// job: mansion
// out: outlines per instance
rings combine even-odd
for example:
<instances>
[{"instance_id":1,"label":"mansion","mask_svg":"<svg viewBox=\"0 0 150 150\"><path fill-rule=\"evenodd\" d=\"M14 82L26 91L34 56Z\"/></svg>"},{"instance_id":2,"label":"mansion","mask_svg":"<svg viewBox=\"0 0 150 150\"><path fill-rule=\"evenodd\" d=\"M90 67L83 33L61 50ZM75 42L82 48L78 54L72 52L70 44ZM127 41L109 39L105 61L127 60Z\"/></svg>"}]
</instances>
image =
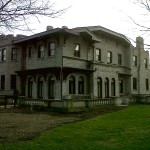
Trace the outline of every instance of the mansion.
<instances>
[{"instance_id":1,"label":"mansion","mask_svg":"<svg viewBox=\"0 0 150 150\"><path fill-rule=\"evenodd\" d=\"M0 35L0 95L7 94L11 94L15 88L19 91L19 95L24 97L29 100L35 99L52 101L75 100L79 101L84 99L93 100L93 99L97 100L118 97L116 98L130 97L136 95L150 95L150 82L149 59L149 52L144 50L144 41L142 37L136 37L136 47L133 46L126 36L115 32L100 26L79 27L71 29L68 29L65 25L61 28L53 28L52 26L48 26L46 31L29 36L17 35L18 36L8 35Z\"/></svg>"}]
</instances>

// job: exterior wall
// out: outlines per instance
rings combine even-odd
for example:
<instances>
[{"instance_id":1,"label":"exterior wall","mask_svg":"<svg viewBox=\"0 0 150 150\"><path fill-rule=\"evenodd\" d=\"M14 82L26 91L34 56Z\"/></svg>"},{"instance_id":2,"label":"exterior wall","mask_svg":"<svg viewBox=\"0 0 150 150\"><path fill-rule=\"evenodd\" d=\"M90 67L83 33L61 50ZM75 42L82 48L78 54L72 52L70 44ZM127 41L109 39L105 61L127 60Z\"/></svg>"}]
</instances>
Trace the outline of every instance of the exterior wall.
<instances>
[{"instance_id":1,"label":"exterior wall","mask_svg":"<svg viewBox=\"0 0 150 150\"><path fill-rule=\"evenodd\" d=\"M142 38L141 37L137 37L136 42L136 46L133 50L132 52L132 56L137 56L137 66L134 66L133 63L133 59L131 59L132 61L132 76L133 74L131 84L132 88L133 86L133 78L137 78L137 88L135 91L133 88L131 93L136 94L150 94L150 87L147 91L146 88L145 79L148 79L149 81L149 87L150 85L150 76L149 72L150 74L149 67L149 55L148 51L145 51L144 48L144 42ZM145 68L144 63L144 58L148 59L147 60L147 68Z\"/></svg>"},{"instance_id":2,"label":"exterior wall","mask_svg":"<svg viewBox=\"0 0 150 150\"><path fill-rule=\"evenodd\" d=\"M66 44L63 49L63 67L70 67L79 68L86 69L88 57L89 45L90 44L81 38L82 37L76 36L69 36L71 37L67 39ZM80 46L80 57L75 57L74 54L75 44L79 44Z\"/></svg>"},{"instance_id":3,"label":"exterior wall","mask_svg":"<svg viewBox=\"0 0 150 150\"><path fill-rule=\"evenodd\" d=\"M58 42L56 39L52 38L48 39L40 40L35 43L32 42L32 41L27 45L26 50L26 54L29 52L27 52L29 47L30 47L34 48L32 50L32 56L30 59L27 55L26 59L25 68L28 69L33 69L44 68L53 67L57 67L62 65L61 57L62 53L61 55L63 43L61 43L62 41L62 39L60 39L64 37L61 37L60 36L59 43ZM48 45L47 47L49 41L57 43L56 44L56 45L55 55L53 56L48 56ZM39 44L43 44L45 45L44 54L44 58L38 58L38 45L41 45Z\"/></svg>"},{"instance_id":4,"label":"exterior wall","mask_svg":"<svg viewBox=\"0 0 150 150\"><path fill-rule=\"evenodd\" d=\"M87 35L89 33L83 34L79 33L83 30L79 30L77 35L71 34L57 33L57 35L44 36L40 38L32 39L13 45L12 41L14 38L9 36L2 39L0 39L0 49L6 48L6 61L0 62L0 75L5 75L5 90L0 90L0 94L7 94L13 90L10 87L10 78L11 74L17 75L15 71L26 71L25 79L25 96L28 97L28 80L31 76L33 80L33 99L37 99L38 79L41 75L43 80L43 99L48 99L48 80L50 76L53 76L55 82L54 91L54 100L61 100L62 98L66 99L72 96L80 96L84 98L88 96L92 98L98 99L98 91L97 82L98 78L102 78L102 98L106 98L105 79L107 78L109 82L109 97L119 97L128 96L131 94L150 94L150 75L149 67L145 69L144 62L144 58L147 59L147 63L149 64L149 53L144 50L144 43L142 38L138 36L136 47L133 47L130 42L125 41L118 34L118 37L110 34L101 34L100 30L94 31L89 31L91 34ZM32 70L45 68L49 68L52 67L56 67L60 68L60 72L58 72L58 75L50 70L40 73L35 71L35 74L28 73L28 70ZM76 85L75 94L69 94L69 79L72 75L75 77ZM48 43L52 41L56 43L56 50L54 56L48 56ZM78 80L81 75L84 79L84 94L78 94ZM45 44L44 58L38 58L38 44ZM17 60L13 61L11 59L11 50L13 47L17 47ZM80 56L78 57L74 56L75 44L80 44ZM115 81L115 95L111 95L111 82L113 78ZM17 77L17 87L19 91L22 85L21 80L23 80L19 74ZM99 61L96 60L96 49L101 49L101 60ZM108 51L112 52L112 63L107 63ZM133 78L137 77L137 89L133 91ZM137 66L133 66L133 57L135 54L137 57ZM118 54L121 54L122 58L122 63L120 66L118 63ZM32 47L32 55L30 59L28 56L28 51L29 47ZM123 91L124 92L120 93L120 80L124 81L123 82ZM149 83L149 89L146 91L145 79L148 79ZM92 33L99 40L92 40ZM61 77L61 70L63 75ZM65 69L67 70L65 73Z\"/></svg>"},{"instance_id":5,"label":"exterior wall","mask_svg":"<svg viewBox=\"0 0 150 150\"><path fill-rule=\"evenodd\" d=\"M89 93L88 92L88 88L87 84L88 86L87 76L85 74L81 73L72 73L68 75L66 79L66 80L63 81L63 86L62 90L63 88L62 92L64 97L68 96L69 94L69 78L72 76L76 77L75 78L75 86L76 84L75 88L76 86L75 92L76 93L71 95L85 96L86 94L86 96L91 94ZM84 79L84 94L79 94L78 91L78 81L79 77L83 77Z\"/></svg>"},{"instance_id":6,"label":"exterior wall","mask_svg":"<svg viewBox=\"0 0 150 150\"><path fill-rule=\"evenodd\" d=\"M43 99L49 99L48 96L48 78L52 76L55 82L54 83L54 100L60 100L61 95L60 80L56 80L56 78L53 74L49 74L49 76L48 74L45 81L45 78L43 76L39 75L38 74L34 80L33 76L28 76L26 79L26 88L25 92L26 90L25 96L28 97L28 79L31 78L33 79L33 86L32 91L33 89L33 94L32 98L34 99L38 99L37 93L38 85L38 78L41 77L42 77L43 81Z\"/></svg>"},{"instance_id":7,"label":"exterior wall","mask_svg":"<svg viewBox=\"0 0 150 150\"><path fill-rule=\"evenodd\" d=\"M5 88L3 91L0 86L1 91L0 89L0 94L12 94L14 89L11 89L10 84L11 79L11 75L15 75L17 76L16 72L14 71L20 70L21 66L21 52L19 47L15 46L12 44L12 40L16 38L17 37L9 36L11 35L7 36L6 36L1 39L0 40L1 42L0 46L0 50L5 49L6 49L6 60L2 61L1 59L0 64L0 77L1 79L1 75L5 75ZM17 48L17 60L11 60L11 52L12 48ZM16 82L17 90L21 89L19 88L20 86L20 81L18 76L16 80L17 84ZM2 82L1 80L0 83Z\"/></svg>"}]
</instances>

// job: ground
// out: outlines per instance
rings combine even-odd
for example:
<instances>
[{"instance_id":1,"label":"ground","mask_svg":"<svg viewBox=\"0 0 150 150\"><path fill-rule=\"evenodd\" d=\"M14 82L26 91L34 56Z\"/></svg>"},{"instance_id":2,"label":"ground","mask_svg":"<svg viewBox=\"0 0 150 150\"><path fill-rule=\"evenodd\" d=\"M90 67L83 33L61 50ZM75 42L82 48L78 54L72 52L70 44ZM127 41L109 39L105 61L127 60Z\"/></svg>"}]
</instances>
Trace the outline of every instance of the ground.
<instances>
[{"instance_id":1,"label":"ground","mask_svg":"<svg viewBox=\"0 0 150 150\"><path fill-rule=\"evenodd\" d=\"M49 114L43 113L32 113L8 112L4 112L0 113L0 143L2 143L28 140L43 133L45 131L61 125L65 123L72 122L80 120L80 118L76 117L71 117L55 115L53 116Z\"/></svg>"},{"instance_id":2,"label":"ground","mask_svg":"<svg viewBox=\"0 0 150 150\"><path fill-rule=\"evenodd\" d=\"M63 114L48 112L44 112L36 111L30 112L30 110L28 109L22 109L12 108L8 109L0 108L0 143L7 143L19 141L24 141L32 139L40 135L46 131L66 123L79 121L84 119L108 112L110 112L122 109L123 108L109 106L108 107L104 107L93 110L95 111L91 110L86 112L75 113L69 114Z\"/></svg>"}]
</instances>

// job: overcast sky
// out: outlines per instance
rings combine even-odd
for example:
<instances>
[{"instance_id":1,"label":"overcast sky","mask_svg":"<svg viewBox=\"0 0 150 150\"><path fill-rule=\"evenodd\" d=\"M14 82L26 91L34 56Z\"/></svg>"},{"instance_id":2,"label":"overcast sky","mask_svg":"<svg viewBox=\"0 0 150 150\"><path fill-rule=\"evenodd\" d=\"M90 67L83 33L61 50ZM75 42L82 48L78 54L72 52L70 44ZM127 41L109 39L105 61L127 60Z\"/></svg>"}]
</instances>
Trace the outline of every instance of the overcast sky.
<instances>
[{"instance_id":1,"label":"overcast sky","mask_svg":"<svg viewBox=\"0 0 150 150\"><path fill-rule=\"evenodd\" d=\"M143 11L138 6L134 4L129 0L54 0L56 3L56 8L60 9L65 8L70 6L70 8L61 17L53 19L45 19L41 21L41 23L34 24L34 33L41 32L45 30L46 26L50 25L54 27L55 28L57 27L68 26L68 28L71 28L85 26L95 26L99 25L117 32L121 33L134 40L137 36L143 36L145 39L145 41L148 41L148 37L146 34L142 35L142 33L137 30L137 26L135 26L128 16L132 17L136 20L143 20L143 15L142 17Z\"/></svg>"}]
</instances>

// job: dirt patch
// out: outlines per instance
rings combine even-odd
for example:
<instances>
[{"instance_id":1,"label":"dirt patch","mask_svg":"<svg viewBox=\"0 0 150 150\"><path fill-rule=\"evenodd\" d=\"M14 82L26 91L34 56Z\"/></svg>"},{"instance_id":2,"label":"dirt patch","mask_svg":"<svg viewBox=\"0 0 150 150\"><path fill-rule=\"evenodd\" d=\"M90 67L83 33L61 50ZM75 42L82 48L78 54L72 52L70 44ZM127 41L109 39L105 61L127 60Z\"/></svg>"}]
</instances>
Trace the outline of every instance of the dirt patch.
<instances>
[{"instance_id":1,"label":"dirt patch","mask_svg":"<svg viewBox=\"0 0 150 150\"><path fill-rule=\"evenodd\" d=\"M96 117L94 116L101 115L107 113L111 113L118 110L123 109L123 107L109 106L101 106L101 107L90 109L84 112L66 114L50 112L36 111L31 112L29 108L25 109L12 108L8 109L0 108L0 143L8 143L13 142L30 140L40 135L46 131L67 123L74 122L86 119Z\"/></svg>"},{"instance_id":2,"label":"dirt patch","mask_svg":"<svg viewBox=\"0 0 150 150\"><path fill-rule=\"evenodd\" d=\"M12 113L6 112L8 113L0 113L0 143L4 143L20 141L28 140L32 139L37 136L41 134L45 131L61 125L65 123L67 123L77 121L81 119L76 117L57 116L52 116L48 114L41 113L35 114L16 113Z\"/></svg>"}]
</instances>

